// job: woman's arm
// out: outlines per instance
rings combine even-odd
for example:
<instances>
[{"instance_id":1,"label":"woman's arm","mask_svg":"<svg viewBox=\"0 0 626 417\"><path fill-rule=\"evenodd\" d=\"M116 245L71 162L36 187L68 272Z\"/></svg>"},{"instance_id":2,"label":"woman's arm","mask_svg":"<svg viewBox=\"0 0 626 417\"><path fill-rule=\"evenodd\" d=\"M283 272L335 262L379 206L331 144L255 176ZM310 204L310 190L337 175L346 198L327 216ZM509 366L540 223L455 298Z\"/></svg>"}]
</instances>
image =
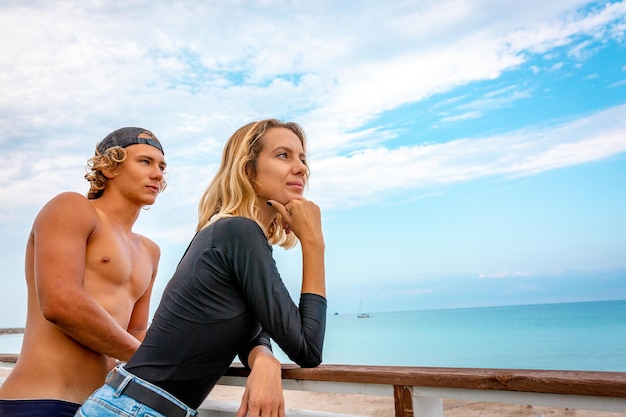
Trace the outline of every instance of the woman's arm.
<instances>
[{"instance_id":1,"label":"woman's arm","mask_svg":"<svg viewBox=\"0 0 626 417\"><path fill-rule=\"evenodd\" d=\"M296 234L300 242L302 253L302 275L301 294L299 306L300 319L307 342L308 349L306 355L296 358L287 353L295 362L304 367L314 367L321 363L323 342L325 332L326 312L325 264L324 259L325 246L322 229L321 212L318 206L311 201L302 198L292 200L285 205L272 200L268 202L273 208L281 214L285 229Z\"/></svg>"},{"instance_id":2,"label":"woman's arm","mask_svg":"<svg viewBox=\"0 0 626 417\"><path fill-rule=\"evenodd\" d=\"M272 253L272 249L260 227L252 220L240 217L222 220L223 229L219 232L228 242L224 249L229 258L233 260L233 275L249 309L261 326L269 335L294 362L304 367L318 366L321 360L326 319L326 300L324 295L323 250L319 238L310 240L314 245L307 246L303 254L308 259L313 258L313 262L307 263L310 274L307 285L311 292L301 294L299 305L294 303L278 272ZM314 268L317 263L319 268Z\"/></svg>"},{"instance_id":3,"label":"woman's arm","mask_svg":"<svg viewBox=\"0 0 626 417\"><path fill-rule=\"evenodd\" d=\"M241 405L237 413L236 417L245 417L248 412L250 416L265 416L267 415L285 417L285 406L282 388L282 381L281 364L274 356L271 350L264 346L259 345L253 348L248 357L248 362L251 368L251 372L247 379L246 386L242 399Z\"/></svg>"},{"instance_id":4,"label":"woman's arm","mask_svg":"<svg viewBox=\"0 0 626 417\"><path fill-rule=\"evenodd\" d=\"M300 242L302 250L303 267L302 284L301 292L315 294L326 297L325 282L325 269L324 256L325 246L322 229L321 216L321 212L317 204L303 198L292 200L284 206L276 201L269 200L271 204L282 216L285 228L295 233Z\"/></svg>"}]
</instances>

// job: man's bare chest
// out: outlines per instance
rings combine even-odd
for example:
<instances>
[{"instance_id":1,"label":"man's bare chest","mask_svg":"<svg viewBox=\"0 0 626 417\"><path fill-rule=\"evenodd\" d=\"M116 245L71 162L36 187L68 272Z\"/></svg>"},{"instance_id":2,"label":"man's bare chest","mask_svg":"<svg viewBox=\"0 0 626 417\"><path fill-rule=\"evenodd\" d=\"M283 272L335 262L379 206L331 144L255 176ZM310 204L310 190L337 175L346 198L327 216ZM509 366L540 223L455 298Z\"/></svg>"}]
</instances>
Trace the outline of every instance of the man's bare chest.
<instances>
[{"instance_id":1,"label":"man's bare chest","mask_svg":"<svg viewBox=\"0 0 626 417\"><path fill-rule=\"evenodd\" d=\"M105 285L113 287L125 287L139 297L149 285L153 274L153 266L151 258L145 246L138 235L126 236L111 230L104 229L93 235L87 245L85 269L85 281L94 281L99 285Z\"/></svg>"}]
</instances>

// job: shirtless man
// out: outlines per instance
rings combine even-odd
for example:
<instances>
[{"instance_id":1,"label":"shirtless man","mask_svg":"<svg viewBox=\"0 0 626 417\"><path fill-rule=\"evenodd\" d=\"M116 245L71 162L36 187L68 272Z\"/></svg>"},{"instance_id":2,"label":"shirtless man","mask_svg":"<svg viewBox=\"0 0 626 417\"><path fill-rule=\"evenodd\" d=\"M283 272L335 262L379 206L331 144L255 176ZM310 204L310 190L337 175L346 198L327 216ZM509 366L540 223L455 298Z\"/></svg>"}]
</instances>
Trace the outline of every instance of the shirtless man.
<instances>
[{"instance_id":1,"label":"shirtless man","mask_svg":"<svg viewBox=\"0 0 626 417\"><path fill-rule=\"evenodd\" d=\"M149 316L149 303L161 250L154 242L133 232L132 228L142 208L153 204L165 185L164 177L165 161L162 146L156 137L148 130L130 127L117 130L103 139L96 147L96 154L89 162L90 171L84 176L91 184L87 198L77 193L67 192L56 196L45 205L36 218L27 244L25 270L28 293L27 317L22 348L17 364L0 388L0 416L73 416L80 405L96 388L100 387L116 360L126 361L134 354L145 334Z\"/></svg>"}]
</instances>

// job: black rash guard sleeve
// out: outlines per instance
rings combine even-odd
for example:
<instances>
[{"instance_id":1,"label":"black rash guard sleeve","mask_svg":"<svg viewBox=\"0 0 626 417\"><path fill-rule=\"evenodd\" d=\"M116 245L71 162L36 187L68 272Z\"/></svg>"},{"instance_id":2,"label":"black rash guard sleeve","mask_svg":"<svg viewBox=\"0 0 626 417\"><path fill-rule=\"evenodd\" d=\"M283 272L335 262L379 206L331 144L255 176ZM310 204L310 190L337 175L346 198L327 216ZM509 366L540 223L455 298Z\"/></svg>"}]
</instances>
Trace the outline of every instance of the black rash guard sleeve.
<instances>
[{"instance_id":1,"label":"black rash guard sleeve","mask_svg":"<svg viewBox=\"0 0 626 417\"><path fill-rule=\"evenodd\" d=\"M292 300L277 270L272 254L272 249L260 227L252 220L241 217L227 217L219 220L198 232L190 244L168 284L143 342L136 353L125 366L130 372L166 390L191 407L197 408L229 366L238 353L242 362L247 364L248 352L258 344L270 347L270 336L293 361L303 367L313 367L321 363L326 319L326 298L313 294L302 294L298 306Z\"/></svg>"},{"instance_id":2,"label":"black rash guard sleeve","mask_svg":"<svg viewBox=\"0 0 626 417\"><path fill-rule=\"evenodd\" d=\"M251 351L254 347L259 346L264 346L271 351L273 351L271 343L271 339L268 333L262 330L256 338L241 349L239 350L238 355L240 360L245 367L250 368L248 358Z\"/></svg>"},{"instance_id":3,"label":"black rash guard sleeve","mask_svg":"<svg viewBox=\"0 0 626 417\"><path fill-rule=\"evenodd\" d=\"M237 243L233 245L235 269L234 273L248 305L261 326L294 362L303 367L314 367L321 363L326 314L325 307L322 315L312 306L326 299L316 294L301 294L299 309L293 302L277 270L271 254L271 248L258 225L250 220L238 218L237 226L230 226L231 238ZM255 234L268 252L256 249L249 243Z\"/></svg>"}]
</instances>

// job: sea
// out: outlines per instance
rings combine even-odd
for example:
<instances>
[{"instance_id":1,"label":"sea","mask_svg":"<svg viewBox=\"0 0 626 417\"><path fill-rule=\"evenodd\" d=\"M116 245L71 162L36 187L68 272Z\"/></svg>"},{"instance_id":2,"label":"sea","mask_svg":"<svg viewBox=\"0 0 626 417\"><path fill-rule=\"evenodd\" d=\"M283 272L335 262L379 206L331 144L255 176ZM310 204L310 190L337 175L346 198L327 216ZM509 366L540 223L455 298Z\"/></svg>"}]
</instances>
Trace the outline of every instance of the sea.
<instances>
[{"instance_id":1,"label":"sea","mask_svg":"<svg viewBox=\"0 0 626 417\"><path fill-rule=\"evenodd\" d=\"M626 372L626 300L606 301L429 310L369 313L369 318L358 318L356 314L328 315L323 363L329 364L443 367L599 371ZM0 340L0 353L19 353L22 335L1 335ZM275 354L284 364L291 361L275 346Z\"/></svg>"}]
</instances>

